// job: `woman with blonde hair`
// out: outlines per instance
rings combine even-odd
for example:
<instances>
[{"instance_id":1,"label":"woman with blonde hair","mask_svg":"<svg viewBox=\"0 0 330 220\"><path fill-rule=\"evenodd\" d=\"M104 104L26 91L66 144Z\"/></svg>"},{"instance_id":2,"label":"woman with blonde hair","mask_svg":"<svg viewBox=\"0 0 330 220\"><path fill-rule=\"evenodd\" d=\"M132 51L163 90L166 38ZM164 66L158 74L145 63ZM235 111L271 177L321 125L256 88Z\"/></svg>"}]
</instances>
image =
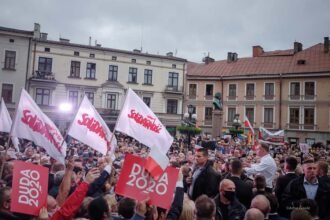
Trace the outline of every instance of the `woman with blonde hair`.
<instances>
[{"instance_id":1,"label":"woman with blonde hair","mask_svg":"<svg viewBox=\"0 0 330 220\"><path fill-rule=\"evenodd\" d=\"M191 200L187 197L185 197L183 203L183 207L179 220L190 220L195 218L195 212L194 214L195 209L195 205L194 201Z\"/></svg>"}]
</instances>

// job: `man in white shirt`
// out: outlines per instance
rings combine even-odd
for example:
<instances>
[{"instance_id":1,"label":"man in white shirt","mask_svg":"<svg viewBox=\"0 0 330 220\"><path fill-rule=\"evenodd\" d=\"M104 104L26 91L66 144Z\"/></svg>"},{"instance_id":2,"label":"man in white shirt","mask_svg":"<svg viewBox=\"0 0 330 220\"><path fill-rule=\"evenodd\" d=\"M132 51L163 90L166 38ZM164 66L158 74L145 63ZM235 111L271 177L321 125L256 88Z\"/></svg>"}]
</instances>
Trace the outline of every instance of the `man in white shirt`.
<instances>
[{"instance_id":1,"label":"man in white shirt","mask_svg":"<svg viewBox=\"0 0 330 220\"><path fill-rule=\"evenodd\" d=\"M277 167L275 161L269 153L269 145L265 143L259 142L258 147L257 145L256 153L260 158L260 163L249 165L248 163L248 167L244 168L248 175L254 175L259 174L265 177L266 179L266 191L268 192L272 192L273 184L272 184L275 174Z\"/></svg>"}]
</instances>

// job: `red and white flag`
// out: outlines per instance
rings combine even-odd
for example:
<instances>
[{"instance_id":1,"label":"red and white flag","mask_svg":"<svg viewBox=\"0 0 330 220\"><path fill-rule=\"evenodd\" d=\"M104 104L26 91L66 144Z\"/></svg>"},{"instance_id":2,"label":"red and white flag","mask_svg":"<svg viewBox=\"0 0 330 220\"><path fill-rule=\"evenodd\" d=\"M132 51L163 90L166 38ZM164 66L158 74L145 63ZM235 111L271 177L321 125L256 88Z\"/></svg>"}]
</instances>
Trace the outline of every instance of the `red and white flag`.
<instances>
[{"instance_id":1,"label":"red and white flag","mask_svg":"<svg viewBox=\"0 0 330 220\"><path fill-rule=\"evenodd\" d=\"M90 102L86 96L85 96L82 101L79 109L69 129L68 134L69 135L87 145L96 150L104 155L106 154L108 150L113 153L114 149L117 144L116 138L111 136L112 134L108 127L102 118ZM109 143L111 139L111 144Z\"/></svg>"},{"instance_id":2,"label":"red and white flag","mask_svg":"<svg viewBox=\"0 0 330 220\"><path fill-rule=\"evenodd\" d=\"M20 98L11 130L11 136L22 138L33 141L37 145L44 148L49 155L56 160L64 164L65 162L66 150L67 146L60 132L53 122L45 115L27 92L23 88L22 90Z\"/></svg>"},{"instance_id":3,"label":"red and white flag","mask_svg":"<svg viewBox=\"0 0 330 220\"><path fill-rule=\"evenodd\" d=\"M0 108L0 132L3 132L10 133L11 128L12 124L12 120L9 113L4 101L2 97ZM11 137L12 142L16 150L19 151L19 147L18 146L19 142L17 137Z\"/></svg>"},{"instance_id":4,"label":"red and white flag","mask_svg":"<svg viewBox=\"0 0 330 220\"><path fill-rule=\"evenodd\" d=\"M168 164L168 159L166 154L170 147L173 141L173 137L169 134L165 127L159 120L157 117L143 101L133 90L129 88L127 94L125 101L116 125L115 130L122 132L134 138L143 144L151 148L151 154L149 155L152 159L151 162L155 162L152 166L146 165L145 168L149 171L152 176L156 178L161 175L166 168ZM164 161L166 162L159 162Z\"/></svg>"},{"instance_id":5,"label":"red and white flag","mask_svg":"<svg viewBox=\"0 0 330 220\"><path fill-rule=\"evenodd\" d=\"M245 115L244 119L244 123L245 127L249 127L253 135L254 135L254 130L251 124L246 115Z\"/></svg>"}]
</instances>

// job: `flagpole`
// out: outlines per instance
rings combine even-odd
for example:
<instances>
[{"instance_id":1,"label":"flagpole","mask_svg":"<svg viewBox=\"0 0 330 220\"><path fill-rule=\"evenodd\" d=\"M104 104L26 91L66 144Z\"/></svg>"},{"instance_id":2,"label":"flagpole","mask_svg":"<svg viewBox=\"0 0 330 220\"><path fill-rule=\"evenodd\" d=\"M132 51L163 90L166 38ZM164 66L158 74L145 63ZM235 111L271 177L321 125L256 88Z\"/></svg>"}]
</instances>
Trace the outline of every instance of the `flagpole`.
<instances>
[{"instance_id":1,"label":"flagpole","mask_svg":"<svg viewBox=\"0 0 330 220\"><path fill-rule=\"evenodd\" d=\"M11 138L8 134L8 137L7 145L4 155L4 159L1 165L0 172L0 179L2 179L3 172L5 163L5 159L7 155L7 152L10 146L10 142Z\"/></svg>"},{"instance_id":2,"label":"flagpole","mask_svg":"<svg viewBox=\"0 0 330 220\"><path fill-rule=\"evenodd\" d=\"M114 135L118 122L118 121L122 113L123 108L122 108L117 118L114 129L113 130L109 143L110 146L112 141L112 140L115 134ZM126 103L126 99L130 88L128 88L126 93L125 96L123 107ZM109 145L107 148L108 151L107 152L108 155L109 149Z\"/></svg>"}]
</instances>

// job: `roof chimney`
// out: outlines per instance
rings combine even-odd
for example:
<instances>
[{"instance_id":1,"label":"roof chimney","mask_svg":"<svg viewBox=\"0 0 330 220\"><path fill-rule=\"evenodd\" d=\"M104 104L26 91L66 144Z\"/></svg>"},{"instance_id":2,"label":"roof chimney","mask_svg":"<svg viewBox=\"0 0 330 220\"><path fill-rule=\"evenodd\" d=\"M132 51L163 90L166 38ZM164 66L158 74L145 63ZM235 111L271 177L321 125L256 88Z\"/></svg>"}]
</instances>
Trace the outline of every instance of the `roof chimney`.
<instances>
[{"instance_id":1,"label":"roof chimney","mask_svg":"<svg viewBox=\"0 0 330 220\"><path fill-rule=\"evenodd\" d=\"M59 38L60 42L66 43L70 43L70 40L68 39L63 38Z\"/></svg>"},{"instance_id":2,"label":"roof chimney","mask_svg":"<svg viewBox=\"0 0 330 220\"><path fill-rule=\"evenodd\" d=\"M227 62L231 62L232 60L232 52L228 52L227 55Z\"/></svg>"},{"instance_id":3,"label":"roof chimney","mask_svg":"<svg viewBox=\"0 0 330 220\"><path fill-rule=\"evenodd\" d=\"M206 64L213 63L215 60L209 56L205 56L207 57L204 57L202 61Z\"/></svg>"},{"instance_id":4,"label":"roof chimney","mask_svg":"<svg viewBox=\"0 0 330 220\"><path fill-rule=\"evenodd\" d=\"M263 48L261 46L258 45L254 46L253 47L253 55L252 53L253 57L257 57L263 54L264 52Z\"/></svg>"},{"instance_id":5,"label":"roof chimney","mask_svg":"<svg viewBox=\"0 0 330 220\"><path fill-rule=\"evenodd\" d=\"M38 39L40 38L40 24L38 23L34 23L34 25L33 38Z\"/></svg>"},{"instance_id":6,"label":"roof chimney","mask_svg":"<svg viewBox=\"0 0 330 220\"><path fill-rule=\"evenodd\" d=\"M302 51L303 47L302 43L298 42L295 41L294 44L294 53L296 53Z\"/></svg>"},{"instance_id":7,"label":"roof chimney","mask_svg":"<svg viewBox=\"0 0 330 220\"><path fill-rule=\"evenodd\" d=\"M47 40L48 33L41 33L40 35L40 39L43 40Z\"/></svg>"},{"instance_id":8,"label":"roof chimney","mask_svg":"<svg viewBox=\"0 0 330 220\"><path fill-rule=\"evenodd\" d=\"M166 53L166 56L171 57L173 57L173 52L170 52Z\"/></svg>"},{"instance_id":9,"label":"roof chimney","mask_svg":"<svg viewBox=\"0 0 330 220\"><path fill-rule=\"evenodd\" d=\"M329 37L324 37L324 53L328 53L329 51Z\"/></svg>"}]
</instances>

